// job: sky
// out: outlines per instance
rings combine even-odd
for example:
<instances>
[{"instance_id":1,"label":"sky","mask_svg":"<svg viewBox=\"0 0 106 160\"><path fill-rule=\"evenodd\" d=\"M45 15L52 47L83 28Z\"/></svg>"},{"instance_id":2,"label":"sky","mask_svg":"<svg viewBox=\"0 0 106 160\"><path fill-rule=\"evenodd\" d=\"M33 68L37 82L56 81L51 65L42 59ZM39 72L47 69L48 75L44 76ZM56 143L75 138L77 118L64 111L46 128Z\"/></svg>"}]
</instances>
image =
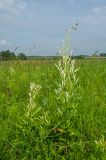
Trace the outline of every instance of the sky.
<instances>
[{"instance_id":1,"label":"sky","mask_svg":"<svg viewBox=\"0 0 106 160\"><path fill-rule=\"evenodd\" d=\"M90 55L96 51L101 52L106 52L106 0L0 0L0 51L8 49L17 53L22 52L28 55L41 55L39 56L48 55L55 55L62 46L65 32L66 28L73 25L78 22L79 25L78 30L72 33L71 38L72 36L72 41L71 46L73 55L80 54L88 54Z\"/></svg>"}]
</instances>

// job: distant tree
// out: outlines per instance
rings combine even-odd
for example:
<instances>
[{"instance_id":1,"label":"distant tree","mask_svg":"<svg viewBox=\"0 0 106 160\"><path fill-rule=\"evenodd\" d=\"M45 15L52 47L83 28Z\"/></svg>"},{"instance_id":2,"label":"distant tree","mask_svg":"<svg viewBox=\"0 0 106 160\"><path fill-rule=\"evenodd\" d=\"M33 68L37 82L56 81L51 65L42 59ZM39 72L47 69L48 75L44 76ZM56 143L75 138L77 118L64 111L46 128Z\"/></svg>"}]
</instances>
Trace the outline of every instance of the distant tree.
<instances>
[{"instance_id":1,"label":"distant tree","mask_svg":"<svg viewBox=\"0 0 106 160\"><path fill-rule=\"evenodd\" d=\"M74 58L79 59L83 59L87 56L85 55L76 55L78 56L74 56Z\"/></svg>"},{"instance_id":2,"label":"distant tree","mask_svg":"<svg viewBox=\"0 0 106 160\"><path fill-rule=\"evenodd\" d=\"M23 53L19 53L17 57L19 58L17 59L26 60L27 60L27 56Z\"/></svg>"},{"instance_id":3,"label":"distant tree","mask_svg":"<svg viewBox=\"0 0 106 160\"><path fill-rule=\"evenodd\" d=\"M100 57L106 57L106 53L100 53Z\"/></svg>"},{"instance_id":4,"label":"distant tree","mask_svg":"<svg viewBox=\"0 0 106 160\"><path fill-rule=\"evenodd\" d=\"M4 51L1 51L0 54L0 60L7 60L5 61L10 60L16 59L16 57L15 53L8 50Z\"/></svg>"}]
</instances>

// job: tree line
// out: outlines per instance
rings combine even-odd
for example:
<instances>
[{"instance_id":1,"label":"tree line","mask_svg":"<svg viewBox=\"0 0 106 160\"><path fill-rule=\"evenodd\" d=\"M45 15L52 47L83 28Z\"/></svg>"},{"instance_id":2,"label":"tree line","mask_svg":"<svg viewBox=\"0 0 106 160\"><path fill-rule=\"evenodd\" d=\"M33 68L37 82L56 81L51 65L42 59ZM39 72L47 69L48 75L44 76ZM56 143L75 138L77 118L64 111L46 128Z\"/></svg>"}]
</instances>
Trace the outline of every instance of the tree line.
<instances>
[{"instance_id":1,"label":"tree line","mask_svg":"<svg viewBox=\"0 0 106 160\"><path fill-rule=\"evenodd\" d=\"M60 56L27 56L23 53L18 53L17 55L13 52L9 50L4 50L6 51L0 51L0 61L16 60L20 59L21 60L25 60L29 59L29 60L33 59L40 60L38 59L42 60L47 59L49 60L50 59L54 60L59 59L62 57ZM106 53L99 53L98 55L96 51L93 55L92 53L92 56L86 55L80 55L72 56L72 58L79 59L81 59L89 57L106 57Z\"/></svg>"},{"instance_id":2,"label":"tree line","mask_svg":"<svg viewBox=\"0 0 106 160\"><path fill-rule=\"evenodd\" d=\"M13 52L9 51L11 50L7 50L5 51L0 51L0 60L3 61L12 60L16 60L20 59L21 60L26 60L27 58L27 56L23 53L18 53L17 55Z\"/></svg>"}]
</instances>

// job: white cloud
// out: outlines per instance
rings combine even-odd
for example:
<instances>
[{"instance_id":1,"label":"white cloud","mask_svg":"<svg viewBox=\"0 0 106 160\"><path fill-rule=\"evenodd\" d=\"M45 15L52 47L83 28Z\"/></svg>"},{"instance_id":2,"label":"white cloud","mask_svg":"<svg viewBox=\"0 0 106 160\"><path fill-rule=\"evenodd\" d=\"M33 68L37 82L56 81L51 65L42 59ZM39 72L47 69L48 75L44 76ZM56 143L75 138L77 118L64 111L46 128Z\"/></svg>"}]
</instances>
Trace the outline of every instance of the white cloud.
<instances>
[{"instance_id":1,"label":"white cloud","mask_svg":"<svg viewBox=\"0 0 106 160\"><path fill-rule=\"evenodd\" d=\"M7 45L7 41L3 39L1 40L0 41L0 45L2 46L6 46Z\"/></svg>"},{"instance_id":2,"label":"white cloud","mask_svg":"<svg viewBox=\"0 0 106 160\"><path fill-rule=\"evenodd\" d=\"M106 6L104 5L100 6L97 6L92 9L92 10L94 13L98 13L106 11Z\"/></svg>"},{"instance_id":3,"label":"white cloud","mask_svg":"<svg viewBox=\"0 0 106 160\"><path fill-rule=\"evenodd\" d=\"M96 13L101 11L101 7L95 7L91 10L94 12L96 12Z\"/></svg>"},{"instance_id":4,"label":"white cloud","mask_svg":"<svg viewBox=\"0 0 106 160\"><path fill-rule=\"evenodd\" d=\"M0 11L5 12L3 13L8 13L13 15L17 15L18 14L22 11L26 9L26 5L25 1L21 0L0 0Z\"/></svg>"},{"instance_id":5,"label":"white cloud","mask_svg":"<svg viewBox=\"0 0 106 160\"><path fill-rule=\"evenodd\" d=\"M81 20L86 26L94 26L98 24L99 24L99 23L101 19L97 16L90 14L83 16L82 20ZM89 27L87 27L87 28L88 28Z\"/></svg>"},{"instance_id":6,"label":"white cloud","mask_svg":"<svg viewBox=\"0 0 106 160\"><path fill-rule=\"evenodd\" d=\"M86 24L92 26L96 26L100 25L98 26L103 25L104 26L105 25L106 27L106 6L104 5L100 6L96 6L91 9L88 13L87 15L83 16L81 21Z\"/></svg>"}]
</instances>

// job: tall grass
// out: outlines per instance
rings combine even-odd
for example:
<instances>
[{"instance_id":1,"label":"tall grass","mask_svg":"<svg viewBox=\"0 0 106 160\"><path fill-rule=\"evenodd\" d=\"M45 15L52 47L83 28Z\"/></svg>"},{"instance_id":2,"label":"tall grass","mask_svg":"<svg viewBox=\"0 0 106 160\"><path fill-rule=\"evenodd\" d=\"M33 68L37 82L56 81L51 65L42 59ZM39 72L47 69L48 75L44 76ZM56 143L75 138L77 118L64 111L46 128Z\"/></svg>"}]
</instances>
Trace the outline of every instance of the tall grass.
<instances>
[{"instance_id":1,"label":"tall grass","mask_svg":"<svg viewBox=\"0 0 106 160\"><path fill-rule=\"evenodd\" d=\"M88 60L74 61L69 57L70 50L69 46L70 40L67 36L62 49L61 48L62 55L62 59L54 64L47 63L39 64L35 62L31 63L13 62L0 62L0 128L1 129L0 136L0 159L3 160L51 160L98 160L106 160L106 77L106 64L105 60ZM79 66L81 70L78 70Z\"/></svg>"}]
</instances>

